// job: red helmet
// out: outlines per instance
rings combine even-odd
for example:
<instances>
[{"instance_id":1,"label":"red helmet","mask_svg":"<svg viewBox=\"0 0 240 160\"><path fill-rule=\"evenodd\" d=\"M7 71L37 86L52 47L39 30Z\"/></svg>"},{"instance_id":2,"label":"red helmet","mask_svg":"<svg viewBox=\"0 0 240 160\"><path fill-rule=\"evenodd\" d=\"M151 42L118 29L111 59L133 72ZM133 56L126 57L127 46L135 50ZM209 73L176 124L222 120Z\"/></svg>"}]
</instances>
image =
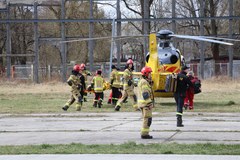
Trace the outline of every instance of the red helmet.
<instances>
[{"instance_id":1,"label":"red helmet","mask_svg":"<svg viewBox=\"0 0 240 160\"><path fill-rule=\"evenodd\" d=\"M149 74L150 72L151 74L152 70L150 67L146 66L144 67L143 67L141 71L142 75L147 77Z\"/></svg>"},{"instance_id":2,"label":"red helmet","mask_svg":"<svg viewBox=\"0 0 240 160\"><path fill-rule=\"evenodd\" d=\"M133 64L133 60L131 59L130 58L127 62L127 64Z\"/></svg>"},{"instance_id":3,"label":"red helmet","mask_svg":"<svg viewBox=\"0 0 240 160\"><path fill-rule=\"evenodd\" d=\"M80 66L81 69L83 70L86 66L83 62Z\"/></svg>"},{"instance_id":4,"label":"red helmet","mask_svg":"<svg viewBox=\"0 0 240 160\"><path fill-rule=\"evenodd\" d=\"M81 70L80 66L78 64L74 66L73 69L74 70L78 72Z\"/></svg>"}]
</instances>

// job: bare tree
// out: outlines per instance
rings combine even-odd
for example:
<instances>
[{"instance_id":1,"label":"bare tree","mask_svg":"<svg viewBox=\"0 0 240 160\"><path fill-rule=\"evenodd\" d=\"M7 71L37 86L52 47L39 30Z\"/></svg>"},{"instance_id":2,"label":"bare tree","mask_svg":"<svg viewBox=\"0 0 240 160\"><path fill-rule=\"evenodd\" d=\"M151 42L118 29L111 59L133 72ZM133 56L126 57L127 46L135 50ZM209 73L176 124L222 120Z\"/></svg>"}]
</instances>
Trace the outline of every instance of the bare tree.
<instances>
[{"instance_id":1,"label":"bare tree","mask_svg":"<svg viewBox=\"0 0 240 160\"><path fill-rule=\"evenodd\" d=\"M26 23L20 23L11 26L12 34L12 40L11 44L12 50L12 54L20 54L25 55L23 54L33 53L33 49L32 49L34 41L33 40L33 29L32 24ZM31 7L16 6L16 7L11 8L11 16L12 16L16 19L20 18L21 19L31 19L32 17ZM20 64L26 64L27 60L32 60L25 57L15 57L12 59L13 63Z\"/></svg>"},{"instance_id":2,"label":"bare tree","mask_svg":"<svg viewBox=\"0 0 240 160\"><path fill-rule=\"evenodd\" d=\"M88 41L80 41L82 42L78 42L68 43L67 52L67 57L69 61L75 61L79 63L87 63L88 61ZM88 19L89 17L89 2L70 1L65 4L66 12L66 18L73 19ZM88 38L89 34L89 24L87 23L66 23L66 37L71 38ZM105 61L108 56L110 52L109 48L110 44L110 41L100 41L96 40L95 42L94 40L94 57L96 62L101 61ZM111 25L107 24L98 23L94 23L94 36L97 37L102 37L111 35ZM47 11L46 9L42 14L45 16L46 14L55 18L59 18L61 14L61 8L57 7L49 7ZM104 12L103 10L99 10L97 5L95 3L94 8L94 18L104 18ZM59 24L54 28L56 29L52 28L49 30L55 30L54 34L50 33L47 33L48 37L55 36L60 37L60 24ZM52 27L53 26L49 26L47 27ZM45 27L46 29L46 26L41 26ZM48 12L51 11L51 13Z\"/></svg>"}]
</instances>

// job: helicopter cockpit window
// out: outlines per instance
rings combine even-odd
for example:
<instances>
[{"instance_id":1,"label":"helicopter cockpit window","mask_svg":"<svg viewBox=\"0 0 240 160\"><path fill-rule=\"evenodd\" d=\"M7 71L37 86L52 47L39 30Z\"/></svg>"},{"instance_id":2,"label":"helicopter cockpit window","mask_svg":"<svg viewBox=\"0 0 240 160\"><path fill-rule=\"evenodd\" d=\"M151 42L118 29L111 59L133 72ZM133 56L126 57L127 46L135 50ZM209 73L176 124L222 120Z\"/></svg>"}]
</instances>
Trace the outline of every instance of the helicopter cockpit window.
<instances>
[{"instance_id":1,"label":"helicopter cockpit window","mask_svg":"<svg viewBox=\"0 0 240 160\"><path fill-rule=\"evenodd\" d=\"M170 47L170 43L168 42L161 42L160 44L159 42L159 47L162 48L166 48Z\"/></svg>"}]
</instances>

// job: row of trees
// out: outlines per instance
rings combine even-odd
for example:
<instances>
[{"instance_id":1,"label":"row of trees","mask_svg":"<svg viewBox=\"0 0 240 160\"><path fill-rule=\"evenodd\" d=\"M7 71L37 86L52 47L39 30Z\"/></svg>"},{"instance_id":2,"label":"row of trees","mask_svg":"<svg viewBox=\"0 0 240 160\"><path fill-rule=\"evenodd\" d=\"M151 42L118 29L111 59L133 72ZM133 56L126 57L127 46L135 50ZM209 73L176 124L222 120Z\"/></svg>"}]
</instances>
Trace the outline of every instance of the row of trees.
<instances>
[{"instance_id":1,"label":"row of trees","mask_svg":"<svg viewBox=\"0 0 240 160\"><path fill-rule=\"evenodd\" d=\"M61 37L61 23L50 23L39 23L40 52L39 57L40 66L55 65L60 65L62 58L60 52L60 45L59 41ZM34 54L34 37L33 23L19 23L15 24L11 24L11 55L22 54ZM88 41L80 41L82 42L67 43L67 59L70 63L70 61L82 62L86 63L88 60ZM89 19L89 2L83 1L85 2L70 1L65 3L66 19ZM67 40L84 38L88 38L89 32L89 23L65 23L66 30L66 34ZM33 19L33 7L20 5L21 6L10 6L10 19ZM55 6L51 6L47 7L46 6L42 7L38 7L38 19L61 19L61 7ZM110 41L98 41L94 43L94 58L98 61L106 61L106 52L109 56L110 50ZM105 23L94 23L94 37L100 37L111 36L111 24ZM6 24L0 24L0 54L2 55L6 54ZM16 57L12 56L12 64L25 64L33 61L33 57ZM95 19L105 18L103 10L99 9L96 3L93 8L94 14ZM0 19L6 19L6 13L0 11ZM0 63L5 65L5 57L0 57Z\"/></svg>"},{"instance_id":2,"label":"row of trees","mask_svg":"<svg viewBox=\"0 0 240 160\"><path fill-rule=\"evenodd\" d=\"M157 18L172 17L172 1L154 0L134 0L130 1L126 0L122 0L121 11L121 18ZM12 54L33 54L33 23L18 23L16 24L11 24L11 42ZM122 34L133 35L144 34L152 32L156 32L162 29L171 29L171 21L167 22L131 22L122 24ZM60 45L55 40L40 43L40 55L39 60L41 66L50 65L59 65L61 62ZM66 19L89 19L89 2L85 1L67 1L65 5L66 11ZM200 17L200 4L201 0L176 0L176 17ZM204 17L226 16L229 15L229 4L228 0L204 0ZM88 62L88 41L68 43L67 48L67 61ZM204 31L205 35L218 36L228 36L228 20L213 19L211 20L204 21ZM70 38L83 38L89 36L89 23L66 23L66 36ZM143 47L146 42L140 39L134 40L120 40L121 46L126 46L122 48L122 53L134 54L141 57L144 57ZM200 31L200 21L197 20L176 21L177 30L176 28L178 34L182 34L199 35ZM39 23L40 38L46 37L51 38L61 38L61 23ZM104 61L108 60L110 49L110 41L106 40L94 41L94 57L95 61ZM11 13L10 17L13 19L32 19L33 15L33 7L27 6L12 6L10 11ZM194 42L178 41L178 47L183 50L186 57L190 57L199 58L199 49L198 42ZM38 12L39 18L50 19L60 19L61 15L61 7L56 7L50 6L48 7L39 7ZM227 49L216 44L207 44L205 57L213 57L217 62L220 58L220 54L227 54ZM94 23L94 37L100 37L111 36L112 23ZM0 24L0 55L6 54L6 24ZM100 9L96 1L94 4L94 18L115 18L111 15L105 15L104 10ZM29 61L33 61L33 57L12 57L12 64L25 64ZM240 6L240 1L234 0L234 8L233 10L234 16L239 16L240 12L238 9ZM233 21L235 39L238 35L240 30L240 21ZM239 45L234 45L234 54L237 56ZM0 12L0 19L6 19L6 13ZM5 65L5 58L0 57L0 63ZM106 3L101 3L101 5L110 5ZM111 7L116 7L116 5L112 3Z\"/></svg>"}]
</instances>

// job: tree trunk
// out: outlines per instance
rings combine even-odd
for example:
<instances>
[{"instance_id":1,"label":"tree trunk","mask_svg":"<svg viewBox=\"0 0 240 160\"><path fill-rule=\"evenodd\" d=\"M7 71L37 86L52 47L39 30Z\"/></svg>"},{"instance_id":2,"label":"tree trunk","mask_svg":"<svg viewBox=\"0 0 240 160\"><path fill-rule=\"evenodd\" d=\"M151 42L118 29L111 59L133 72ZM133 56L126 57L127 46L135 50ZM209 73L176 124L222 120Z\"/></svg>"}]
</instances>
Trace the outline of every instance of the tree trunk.
<instances>
[{"instance_id":1,"label":"tree trunk","mask_svg":"<svg viewBox=\"0 0 240 160\"><path fill-rule=\"evenodd\" d=\"M213 56L214 61L215 59L215 74L216 76L220 75L220 66L216 63L219 63L219 44L212 43L214 44L211 45L211 49ZM210 17L212 17L216 16L217 5L214 4L214 0L209 0L210 8ZM213 36L217 36L218 35L217 30L218 32L218 28L216 22L216 21L217 20L213 19L211 21L211 28L212 34Z\"/></svg>"}]
</instances>

